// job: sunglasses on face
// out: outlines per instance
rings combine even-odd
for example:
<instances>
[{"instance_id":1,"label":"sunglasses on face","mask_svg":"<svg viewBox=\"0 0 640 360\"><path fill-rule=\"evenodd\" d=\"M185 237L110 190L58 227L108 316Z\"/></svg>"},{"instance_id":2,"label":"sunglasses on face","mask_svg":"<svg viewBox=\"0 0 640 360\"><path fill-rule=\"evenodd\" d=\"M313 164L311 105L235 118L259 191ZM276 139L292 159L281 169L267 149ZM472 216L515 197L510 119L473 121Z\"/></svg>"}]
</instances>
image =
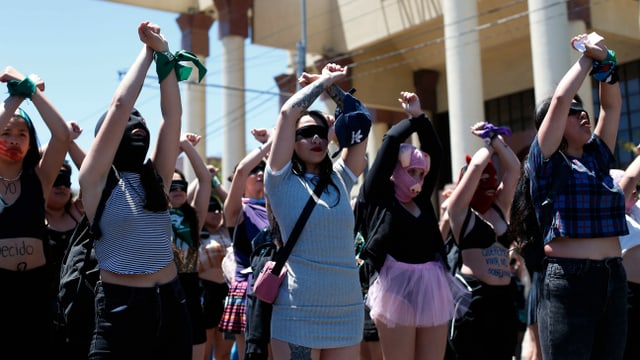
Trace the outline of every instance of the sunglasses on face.
<instances>
[{"instance_id":1,"label":"sunglasses on face","mask_svg":"<svg viewBox=\"0 0 640 360\"><path fill-rule=\"evenodd\" d=\"M318 125L310 125L299 128L296 131L295 141L312 138L317 135L320 139L327 140L328 138L328 128Z\"/></svg>"},{"instance_id":2,"label":"sunglasses on face","mask_svg":"<svg viewBox=\"0 0 640 360\"><path fill-rule=\"evenodd\" d=\"M573 102L571 105L570 110L569 108L568 116L572 116L579 115L583 112L585 112L587 114L587 118L589 117L588 115L582 106L582 105L576 102Z\"/></svg>"},{"instance_id":3,"label":"sunglasses on face","mask_svg":"<svg viewBox=\"0 0 640 360\"><path fill-rule=\"evenodd\" d=\"M579 114L583 112L583 110L571 109L570 109L568 114L569 116L573 116Z\"/></svg>"},{"instance_id":4,"label":"sunglasses on face","mask_svg":"<svg viewBox=\"0 0 640 360\"><path fill-rule=\"evenodd\" d=\"M181 191L186 192L187 188L188 185L186 181L182 180L173 180L170 186L170 192L175 191Z\"/></svg>"},{"instance_id":5,"label":"sunglasses on face","mask_svg":"<svg viewBox=\"0 0 640 360\"><path fill-rule=\"evenodd\" d=\"M259 173L264 173L264 167L262 166L257 166L250 171L250 175L255 175Z\"/></svg>"}]
</instances>

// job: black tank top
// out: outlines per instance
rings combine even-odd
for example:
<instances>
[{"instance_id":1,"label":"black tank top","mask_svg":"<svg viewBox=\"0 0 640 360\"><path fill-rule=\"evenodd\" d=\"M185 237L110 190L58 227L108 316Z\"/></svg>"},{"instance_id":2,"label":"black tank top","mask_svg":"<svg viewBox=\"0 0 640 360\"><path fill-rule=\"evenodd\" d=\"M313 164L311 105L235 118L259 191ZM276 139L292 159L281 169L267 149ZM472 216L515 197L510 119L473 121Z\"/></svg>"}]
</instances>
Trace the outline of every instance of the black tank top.
<instances>
[{"instance_id":1,"label":"black tank top","mask_svg":"<svg viewBox=\"0 0 640 360\"><path fill-rule=\"evenodd\" d=\"M463 236L458 245L461 250L476 248L485 249L493 245L495 241L508 248L510 245L510 241L507 230L502 236L497 236L492 226L475 212L469 208L461 230L462 234L466 233L467 224L469 223L469 216L475 216L474 226L466 236ZM492 203L492 208L496 211L501 218L506 221L504 215L499 207Z\"/></svg>"},{"instance_id":2,"label":"black tank top","mask_svg":"<svg viewBox=\"0 0 640 360\"><path fill-rule=\"evenodd\" d=\"M68 246L70 239L78 224L78 220L69 212L65 211L73 220L75 222L75 226L65 231L58 231L48 226L46 227L48 244L47 242L47 263L59 270L63 256Z\"/></svg>"},{"instance_id":3,"label":"black tank top","mask_svg":"<svg viewBox=\"0 0 640 360\"><path fill-rule=\"evenodd\" d=\"M0 239L22 237L27 237L38 238L44 240L46 236L45 213L45 201L40 180L36 174L34 168L27 171L24 171L19 181L21 182L21 191L19 196L12 205L5 206L0 215Z\"/></svg>"}]
</instances>

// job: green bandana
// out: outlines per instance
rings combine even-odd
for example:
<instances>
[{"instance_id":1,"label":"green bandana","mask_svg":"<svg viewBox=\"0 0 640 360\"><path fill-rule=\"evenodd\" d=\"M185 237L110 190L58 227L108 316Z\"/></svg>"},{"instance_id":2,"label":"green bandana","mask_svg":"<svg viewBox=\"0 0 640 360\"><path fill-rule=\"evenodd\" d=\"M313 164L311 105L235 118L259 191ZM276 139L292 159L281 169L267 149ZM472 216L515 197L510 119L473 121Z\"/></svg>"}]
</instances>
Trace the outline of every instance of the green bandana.
<instances>
[{"instance_id":1,"label":"green bandana","mask_svg":"<svg viewBox=\"0 0 640 360\"><path fill-rule=\"evenodd\" d=\"M178 63L184 61L191 61L198 69L198 82L200 82L206 73L207 69L196 55L191 52L182 49L174 54L168 51L164 52L154 52L154 57L156 64L156 71L159 79L159 83L163 81L169 74L174 69L179 82L188 79L192 71L191 67Z\"/></svg>"},{"instance_id":2,"label":"green bandana","mask_svg":"<svg viewBox=\"0 0 640 360\"><path fill-rule=\"evenodd\" d=\"M28 77L26 77L21 81L15 80L11 80L7 82L8 91L10 95L14 95L24 97L30 99L32 95L36 92L36 86L35 82Z\"/></svg>"}]
</instances>

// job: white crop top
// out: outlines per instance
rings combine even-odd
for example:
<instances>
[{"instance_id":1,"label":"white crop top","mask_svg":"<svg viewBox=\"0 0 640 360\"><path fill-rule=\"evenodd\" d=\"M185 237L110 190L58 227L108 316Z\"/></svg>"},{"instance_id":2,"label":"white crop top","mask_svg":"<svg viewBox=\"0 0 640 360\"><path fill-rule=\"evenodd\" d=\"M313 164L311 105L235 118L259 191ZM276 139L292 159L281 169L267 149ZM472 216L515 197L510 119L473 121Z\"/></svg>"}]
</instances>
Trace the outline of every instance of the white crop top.
<instances>
[{"instance_id":1,"label":"white crop top","mask_svg":"<svg viewBox=\"0 0 640 360\"><path fill-rule=\"evenodd\" d=\"M626 251L636 246L640 245L640 207L637 202L630 210L626 217L629 233L628 235L622 236L619 237L622 253L623 256Z\"/></svg>"},{"instance_id":2,"label":"white crop top","mask_svg":"<svg viewBox=\"0 0 640 360\"><path fill-rule=\"evenodd\" d=\"M143 209L145 198L145 192L140 181L140 175L136 173L122 172L120 180L113 190L105 205L104 212L100 221L100 228L103 236L95 241L95 251L100 268L119 274L148 274L156 272L163 268L173 260L173 256L171 244L171 222L169 211L153 212Z\"/></svg>"}]
</instances>

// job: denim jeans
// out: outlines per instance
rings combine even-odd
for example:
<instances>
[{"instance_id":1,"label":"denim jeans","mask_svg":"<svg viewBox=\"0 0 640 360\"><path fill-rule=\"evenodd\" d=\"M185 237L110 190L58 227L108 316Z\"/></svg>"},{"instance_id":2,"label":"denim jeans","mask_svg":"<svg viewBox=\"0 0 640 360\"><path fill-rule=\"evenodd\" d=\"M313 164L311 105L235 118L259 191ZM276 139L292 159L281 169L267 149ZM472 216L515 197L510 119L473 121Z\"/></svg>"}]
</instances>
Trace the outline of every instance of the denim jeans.
<instances>
[{"instance_id":1,"label":"denim jeans","mask_svg":"<svg viewBox=\"0 0 640 360\"><path fill-rule=\"evenodd\" d=\"M192 360L192 339L190 319L183 290L177 277L172 282L148 288L130 287L99 282L96 288L96 324L89 359L115 359Z\"/></svg>"},{"instance_id":2,"label":"denim jeans","mask_svg":"<svg viewBox=\"0 0 640 360\"><path fill-rule=\"evenodd\" d=\"M620 257L601 260L554 258L545 258L544 282L541 291L538 314L539 333L543 359L622 359L625 346L627 330L627 288L626 275Z\"/></svg>"},{"instance_id":3,"label":"denim jeans","mask_svg":"<svg viewBox=\"0 0 640 360\"><path fill-rule=\"evenodd\" d=\"M629 304L628 311L628 329L627 340L624 359L627 360L635 360L640 359L640 284L636 283L628 282L629 293L628 300Z\"/></svg>"}]
</instances>

